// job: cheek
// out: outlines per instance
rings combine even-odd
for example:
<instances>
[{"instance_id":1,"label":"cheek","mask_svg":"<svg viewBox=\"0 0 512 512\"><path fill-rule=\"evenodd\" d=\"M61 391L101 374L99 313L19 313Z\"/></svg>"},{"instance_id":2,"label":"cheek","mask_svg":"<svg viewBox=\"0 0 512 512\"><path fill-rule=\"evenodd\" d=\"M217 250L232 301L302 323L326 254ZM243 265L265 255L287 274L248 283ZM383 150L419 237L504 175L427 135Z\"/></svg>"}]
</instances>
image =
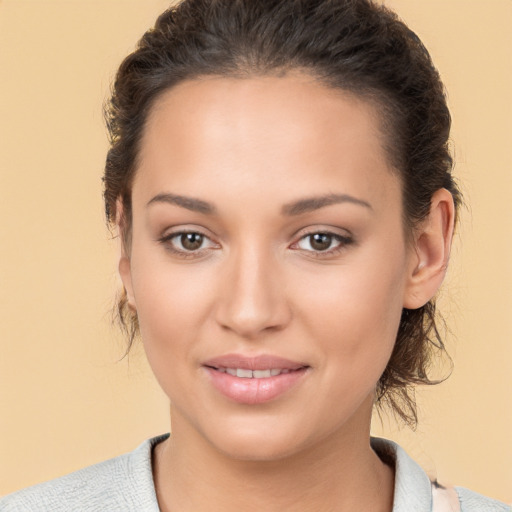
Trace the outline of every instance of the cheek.
<instances>
[{"instance_id":1,"label":"cheek","mask_svg":"<svg viewBox=\"0 0 512 512\"><path fill-rule=\"evenodd\" d=\"M198 338L198 331L207 328L213 287L209 281L212 273L205 269L188 265L171 265L165 255L156 257L150 251L146 253L142 250L132 255L132 281L142 341L149 361L157 378L166 391L170 388L165 381L180 375L181 363L193 363L200 357L195 353L196 347L195 342Z\"/></svg>"},{"instance_id":2,"label":"cheek","mask_svg":"<svg viewBox=\"0 0 512 512\"><path fill-rule=\"evenodd\" d=\"M193 325L194 321L193 317L198 311L197 305L198 292L190 281L183 282L176 273L169 275L159 272L157 268L148 269L135 280L134 287L134 294L136 298L137 311L141 328L149 334L151 339L164 341L175 338L175 334ZM170 333L174 334L170 339Z\"/></svg>"},{"instance_id":3,"label":"cheek","mask_svg":"<svg viewBox=\"0 0 512 512\"><path fill-rule=\"evenodd\" d=\"M211 275L208 265L198 265L183 263L177 264L171 262L168 254L160 248L156 249L149 244L140 243L132 255L131 264L133 290L140 321L157 330L172 328L173 325L180 324L181 328L186 327L187 323L194 324L204 308L204 301L208 296L211 286L209 282Z\"/></svg>"},{"instance_id":4,"label":"cheek","mask_svg":"<svg viewBox=\"0 0 512 512\"><path fill-rule=\"evenodd\" d=\"M371 375L377 381L389 360L395 341L402 310L404 282L404 253L395 253L383 261L373 257L358 257L357 264L341 266L322 275L316 275L309 280L303 278L299 281L302 293L297 289L293 292L294 296L304 298L296 306L301 312L296 316L306 323L306 328L322 347L325 359L324 364L333 368L335 363L344 367L342 375L349 380L359 380Z\"/></svg>"}]
</instances>

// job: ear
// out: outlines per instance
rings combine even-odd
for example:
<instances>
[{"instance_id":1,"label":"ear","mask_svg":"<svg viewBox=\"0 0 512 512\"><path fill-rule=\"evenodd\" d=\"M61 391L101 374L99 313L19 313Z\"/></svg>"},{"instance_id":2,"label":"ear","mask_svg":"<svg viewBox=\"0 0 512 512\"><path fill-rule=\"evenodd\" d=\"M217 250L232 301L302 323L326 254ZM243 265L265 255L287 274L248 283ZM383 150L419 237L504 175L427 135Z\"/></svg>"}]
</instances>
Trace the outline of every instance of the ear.
<instances>
[{"instance_id":1,"label":"ear","mask_svg":"<svg viewBox=\"0 0 512 512\"><path fill-rule=\"evenodd\" d=\"M118 238L120 242L120 254L118 266L119 273L126 295L129 307L134 311L136 311L136 306L133 291L131 269L131 261L130 257L131 243L131 236L128 235L128 230L132 228L127 226L124 209L121 199L118 199L116 203L116 222L118 233Z\"/></svg>"},{"instance_id":2,"label":"ear","mask_svg":"<svg viewBox=\"0 0 512 512\"><path fill-rule=\"evenodd\" d=\"M404 297L403 307L409 309L416 309L422 307L435 295L443 281L445 276L449 259L454 228L455 216L455 209L452 194L444 188L436 191L432 197L430 212L428 216L415 231Z\"/></svg>"}]
</instances>

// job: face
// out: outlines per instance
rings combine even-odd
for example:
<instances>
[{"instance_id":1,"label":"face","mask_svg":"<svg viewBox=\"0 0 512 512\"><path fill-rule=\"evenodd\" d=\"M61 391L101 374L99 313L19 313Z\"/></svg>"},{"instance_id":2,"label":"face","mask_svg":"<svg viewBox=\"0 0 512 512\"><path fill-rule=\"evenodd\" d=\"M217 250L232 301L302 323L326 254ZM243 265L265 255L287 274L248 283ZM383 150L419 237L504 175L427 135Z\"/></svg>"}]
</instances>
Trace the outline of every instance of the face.
<instances>
[{"instance_id":1,"label":"face","mask_svg":"<svg viewBox=\"0 0 512 512\"><path fill-rule=\"evenodd\" d=\"M278 458L308 449L333 436L368 435L374 389L391 355L408 286L408 276L414 257L404 240L399 180L388 164L375 110L371 105L342 92L329 90L306 76L287 76L244 79L211 78L186 82L166 92L151 110L141 148L140 163L133 186L132 249L121 259L120 270L131 303L137 312L142 338L151 367L171 403L174 435L188 430L214 448L233 457L251 459Z\"/></svg>"}]
</instances>

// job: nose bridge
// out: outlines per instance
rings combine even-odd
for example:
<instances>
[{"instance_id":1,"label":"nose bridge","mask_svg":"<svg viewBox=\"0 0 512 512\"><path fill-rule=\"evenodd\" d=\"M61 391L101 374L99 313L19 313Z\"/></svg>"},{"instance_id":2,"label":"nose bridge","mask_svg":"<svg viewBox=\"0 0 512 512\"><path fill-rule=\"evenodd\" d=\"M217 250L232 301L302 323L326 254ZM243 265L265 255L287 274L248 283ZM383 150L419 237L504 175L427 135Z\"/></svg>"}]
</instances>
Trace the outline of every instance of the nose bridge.
<instances>
[{"instance_id":1,"label":"nose bridge","mask_svg":"<svg viewBox=\"0 0 512 512\"><path fill-rule=\"evenodd\" d=\"M234 249L227 259L223 285L224 289L218 308L218 321L223 327L231 330L246 338L253 338L263 331L281 329L289 319L289 314L283 284L280 275L278 261L270 248L254 241L249 241Z\"/></svg>"}]
</instances>

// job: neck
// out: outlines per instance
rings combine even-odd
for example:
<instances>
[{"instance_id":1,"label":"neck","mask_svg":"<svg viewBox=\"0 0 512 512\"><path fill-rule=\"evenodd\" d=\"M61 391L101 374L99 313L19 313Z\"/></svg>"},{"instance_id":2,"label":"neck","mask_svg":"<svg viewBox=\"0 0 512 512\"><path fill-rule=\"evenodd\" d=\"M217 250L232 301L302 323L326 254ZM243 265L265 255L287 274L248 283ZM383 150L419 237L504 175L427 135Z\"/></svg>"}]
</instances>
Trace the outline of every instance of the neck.
<instances>
[{"instance_id":1,"label":"neck","mask_svg":"<svg viewBox=\"0 0 512 512\"><path fill-rule=\"evenodd\" d=\"M384 464L370 447L369 420L367 432L355 431L337 432L326 438L320 443L287 457L276 460L262 461L238 460L221 453L213 447L198 433L174 420L172 436L156 447L154 457L154 479L161 512L200 512L214 509L229 512L265 510L270 512L286 510L291 512L309 510L325 510L340 512L358 510L371 510L377 512L390 512L392 508L394 474L392 469Z\"/></svg>"}]
</instances>

